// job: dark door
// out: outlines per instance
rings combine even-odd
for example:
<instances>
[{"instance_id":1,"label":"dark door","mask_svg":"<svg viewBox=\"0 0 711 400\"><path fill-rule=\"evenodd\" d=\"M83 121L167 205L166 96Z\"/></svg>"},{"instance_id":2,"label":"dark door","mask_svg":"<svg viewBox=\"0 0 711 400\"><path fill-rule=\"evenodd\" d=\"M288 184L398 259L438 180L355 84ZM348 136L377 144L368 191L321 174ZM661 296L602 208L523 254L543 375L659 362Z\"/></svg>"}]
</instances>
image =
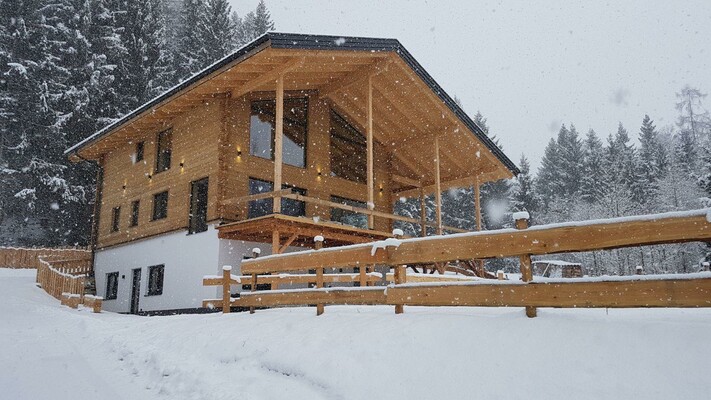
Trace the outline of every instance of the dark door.
<instances>
[{"instance_id":1,"label":"dark door","mask_svg":"<svg viewBox=\"0 0 711 400\"><path fill-rule=\"evenodd\" d=\"M132 284L131 295L130 314L137 314L139 310L140 291L141 275L141 269L133 269Z\"/></svg>"},{"instance_id":2,"label":"dark door","mask_svg":"<svg viewBox=\"0 0 711 400\"><path fill-rule=\"evenodd\" d=\"M191 183L190 205L189 226L189 233L195 233L202 232L207 230L207 213L208 191L208 178L204 178Z\"/></svg>"}]
</instances>

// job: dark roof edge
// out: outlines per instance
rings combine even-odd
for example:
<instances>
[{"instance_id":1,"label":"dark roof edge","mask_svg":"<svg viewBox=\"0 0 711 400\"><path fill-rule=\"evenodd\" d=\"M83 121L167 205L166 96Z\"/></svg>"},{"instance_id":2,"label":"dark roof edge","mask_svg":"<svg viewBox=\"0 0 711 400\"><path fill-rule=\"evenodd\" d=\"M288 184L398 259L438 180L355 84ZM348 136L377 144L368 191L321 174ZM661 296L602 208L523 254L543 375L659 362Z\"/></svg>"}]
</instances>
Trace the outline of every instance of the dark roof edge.
<instances>
[{"instance_id":1,"label":"dark roof edge","mask_svg":"<svg viewBox=\"0 0 711 400\"><path fill-rule=\"evenodd\" d=\"M515 176L521 172L517 167L475 122L469 117L416 60L397 39L369 38L268 32L231 54L218 61L131 112L66 150L65 155L74 154L82 147L97 140L117 127L127 122L210 74L241 58L245 59L267 47L293 49L352 50L377 52L382 51L392 51L398 54L401 58L434 92L443 102L492 152Z\"/></svg>"}]
</instances>

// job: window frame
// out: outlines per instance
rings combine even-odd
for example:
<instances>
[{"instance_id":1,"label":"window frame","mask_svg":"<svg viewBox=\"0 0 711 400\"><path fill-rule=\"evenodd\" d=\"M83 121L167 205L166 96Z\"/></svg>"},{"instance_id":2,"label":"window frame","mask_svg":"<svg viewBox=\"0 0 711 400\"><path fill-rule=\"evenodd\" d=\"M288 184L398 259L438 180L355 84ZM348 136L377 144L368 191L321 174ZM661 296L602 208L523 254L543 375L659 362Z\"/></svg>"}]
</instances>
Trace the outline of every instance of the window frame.
<instances>
[{"instance_id":1,"label":"window frame","mask_svg":"<svg viewBox=\"0 0 711 400\"><path fill-rule=\"evenodd\" d=\"M209 193L209 177L205 177L190 182L190 187L188 215L188 234L194 234L204 232L208 230L208 215ZM202 223L205 225L196 226L196 210L194 210L194 205L193 201L195 195L196 186L201 184L204 182L205 188L204 215L204 220Z\"/></svg>"},{"instance_id":2,"label":"window frame","mask_svg":"<svg viewBox=\"0 0 711 400\"><path fill-rule=\"evenodd\" d=\"M153 221L163 220L168 218L169 198L169 192L170 191L166 190L161 192L155 193L153 196L153 203L151 219ZM158 196L162 196L165 195L165 211L158 216L157 209L157 202Z\"/></svg>"},{"instance_id":3,"label":"window frame","mask_svg":"<svg viewBox=\"0 0 711 400\"><path fill-rule=\"evenodd\" d=\"M256 97L251 99L249 104L250 108L249 133L249 154L252 156L273 161L275 160L276 112L276 99L273 97ZM269 154L269 158L253 150L253 136L252 121L255 116L254 106L259 103L266 103L273 107L274 112L263 112L258 113L271 117L269 121L271 127L270 131ZM299 102L303 101L304 105L303 138L303 143L300 147L303 153L299 165L287 162L284 156L285 146L283 146L282 153L282 163L296 168L306 169L308 165L308 150L310 99L308 94L302 95L293 95L284 99L284 130L288 129L290 121L287 119L289 115L289 102ZM283 131L284 138L290 140ZM293 120L294 124L297 125L297 120ZM288 143L284 139L282 143Z\"/></svg>"},{"instance_id":4,"label":"window frame","mask_svg":"<svg viewBox=\"0 0 711 400\"><path fill-rule=\"evenodd\" d=\"M358 213L354 211L345 210L340 208L331 207L330 214L329 216L331 221L358 228L364 229L368 229L368 217L366 214ZM336 203L343 204L367 210L367 202L362 201L331 194L330 201ZM343 214L345 216L351 215L363 219L362 224L357 225L348 223L334 218L334 212Z\"/></svg>"},{"instance_id":5,"label":"window frame","mask_svg":"<svg viewBox=\"0 0 711 400\"><path fill-rule=\"evenodd\" d=\"M129 227L134 227L138 226L139 222L140 210L140 200L138 199L131 202L131 212L130 216Z\"/></svg>"},{"instance_id":6,"label":"window frame","mask_svg":"<svg viewBox=\"0 0 711 400\"><path fill-rule=\"evenodd\" d=\"M145 141L140 141L136 143L134 160L134 164L144 160L145 158Z\"/></svg>"},{"instance_id":7,"label":"window frame","mask_svg":"<svg viewBox=\"0 0 711 400\"><path fill-rule=\"evenodd\" d=\"M367 137L343 115L333 108L330 110L329 121L329 161L331 176L335 177L359 184L367 184ZM357 157L349 159L351 164L357 160L363 164L361 169L364 171L361 177L359 173L355 178L342 175L337 172L338 168L333 168L339 164L333 161L336 153L335 149L334 138L338 139L344 142L348 142L352 146L358 147L360 151L356 151ZM351 139L334 134L334 121L341 122L344 128L359 136L363 143L356 142ZM358 168L353 169L357 172Z\"/></svg>"},{"instance_id":8,"label":"window frame","mask_svg":"<svg viewBox=\"0 0 711 400\"><path fill-rule=\"evenodd\" d=\"M151 296L158 296L163 294L164 283L165 273L165 264L158 264L147 267L148 273L148 281L146 287L146 297ZM158 271L160 272L154 276L154 271ZM158 282L154 282L154 278L158 280Z\"/></svg>"},{"instance_id":9,"label":"window frame","mask_svg":"<svg viewBox=\"0 0 711 400\"><path fill-rule=\"evenodd\" d=\"M156 137L156 150L155 173L156 174L170 170L172 161L173 128L168 128L158 133Z\"/></svg>"},{"instance_id":10,"label":"window frame","mask_svg":"<svg viewBox=\"0 0 711 400\"><path fill-rule=\"evenodd\" d=\"M253 200L248 202L247 217L251 219L273 214L273 198L266 198L268 199ZM306 216L306 203L303 201L291 199L281 198L281 206L282 212L279 214L297 217ZM248 177L248 193L253 194L264 193L273 191L274 185L272 181L270 181L253 177ZM255 181L269 186L271 189L264 192L252 193L252 183ZM309 190L292 185L282 184L282 189L291 189L297 193L307 197L308 191ZM285 213L285 210L289 209L289 203L298 204L304 212L297 215ZM267 208L268 212L263 215L252 211L256 209L256 204L268 204Z\"/></svg>"},{"instance_id":11,"label":"window frame","mask_svg":"<svg viewBox=\"0 0 711 400\"><path fill-rule=\"evenodd\" d=\"M106 284L104 300L116 300L118 297L118 287L119 271L114 271L116 272L111 272L106 274ZM114 285L109 286L111 282ZM111 280L113 276L113 281Z\"/></svg>"},{"instance_id":12,"label":"window frame","mask_svg":"<svg viewBox=\"0 0 711 400\"><path fill-rule=\"evenodd\" d=\"M120 230L120 216L121 206L117 206L112 208L111 221L111 228L110 232L112 233L119 232Z\"/></svg>"}]
</instances>

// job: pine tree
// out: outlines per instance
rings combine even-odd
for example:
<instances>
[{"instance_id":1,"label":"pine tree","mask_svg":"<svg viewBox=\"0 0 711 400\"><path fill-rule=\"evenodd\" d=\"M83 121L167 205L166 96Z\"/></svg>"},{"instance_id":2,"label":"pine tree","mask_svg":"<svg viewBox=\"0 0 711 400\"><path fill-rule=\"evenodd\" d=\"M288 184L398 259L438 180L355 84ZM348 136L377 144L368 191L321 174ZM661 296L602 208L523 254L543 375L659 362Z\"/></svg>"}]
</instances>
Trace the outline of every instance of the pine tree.
<instances>
[{"instance_id":1,"label":"pine tree","mask_svg":"<svg viewBox=\"0 0 711 400\"><path fill-rule=\"evenodd\" d=\"M520 172L515 181L513 188L513 208L518 211L528 211L533 221L537 210L537 201L534 190L533 183L533 179L530 172L530 165L527 158L522 154L519 164Z\"/></svg>"},{"instance_id":2,"label":"pine tree","mask_svg":"<svg viewBox=\"0 0 711 400\"><path fill-rule=\"evenodd\" d=\"M608 181L604 178L608 177L605 172L605 150L602 142L597 136L594 130L590 129L583 144L583 152L582 179L580 189L580 195L581 199L589 204L595 203L599 200L609 187Z\"/></svg>"},{"instance_id":3,"label":"pine tree","mask_svg":"<svg viewBox=\"0 0 711 400\"><path fill-rule=\"evenodd\" d=\"M690 136L689 141L695 144L704 136L704 132L711 136L711 118L708 111L703 108L702 102L706 95L696 88L686 85L680 92L676 94L678 101L676 104L676 108L679 113L679 116L677 124L682 132L686 132ZM707 136L706 138L707 142L711 137Z\"/></svg>"},{"instance_id":4,"label":"pine tree","mask_svg":"<svg viewBox=\"0 0 711 400\"><path fill-rule=\"evenodd\" d=\"M240 47L269 31L273 31L275 29L275 25L267 8L264 0L260 0L254 12L249 12L241 21L235 13L233 16L233 21L237 24L236 27L237 34L235 40L236 47Z\"/></svg>"},{"instance_id":5,"label":"pine tree","mask_svg":"<svg viewBox=\"0 0 711 400\"><path fill-rule=\"evenodd\" d=\"M201 36L197 35L195 31L200 22L204 19L204 6L202 0L183 0L182 8L180 18L179 37L177 41L177 47L175 55L175 60L176 68L179 80L183 80L191 76L203 68L206 62L203 52Z\"/></svg>"},{"instance_id":6,"label":"pine tree","mask_svg":"<svg viewBox=\"0 0 711 400\"><path fill-rule=\"evenodd\" d=\"M202 69L228 54L233 48L235 30L231 16L231 7L226 0L207 0L202 11L198 13L199 17L194 32L200 48L198 63Z\"/></svg>"},{"instance_id":7,"label":"pine tree","mask_svg":"<svg viewBox=\"0 0 711 400\"><path fill-rule=\"evenodd\" d=\"M536 180L536 186L542 202L541 206L546 213L551 204L561 190L560 186L561 176L561 165L559 161L559 153L558 144L555 139L551 138L545 149ZM564 125L561 130L565 129Z\"/></svg>"}]
</instances>

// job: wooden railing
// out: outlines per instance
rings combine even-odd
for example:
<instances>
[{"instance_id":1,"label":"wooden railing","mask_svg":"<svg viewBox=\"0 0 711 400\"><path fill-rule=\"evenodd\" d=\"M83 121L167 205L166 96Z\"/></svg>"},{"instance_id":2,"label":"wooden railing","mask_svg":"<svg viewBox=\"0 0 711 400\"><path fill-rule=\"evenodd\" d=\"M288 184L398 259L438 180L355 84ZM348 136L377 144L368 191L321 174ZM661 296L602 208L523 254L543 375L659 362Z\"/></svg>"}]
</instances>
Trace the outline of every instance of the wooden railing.
<instances>
[{"instance_id":1,"label":"wooden railing","mask_svg":"<svg viewBox=\"0 0 711 400\"><path fill-rule=\"evenodd\" d=\"M68 260L79 259L90 257L90 251L82 248L27 248L5 247L0 247L0 267L7 268L38 268L40 256L50 257L55 257Z\"/></svg>"},{"instance_id":2,"label":"wooden railing","mask_svg":"<svg viewBox=\"0 0 711 400\"><path fill-rule=\"evenodd\" d=\"M9 248L0 248L0 267L21 268L37 268L36 282L43 290L66 305L75 308L80 304L93 309L94 312L100 312L103 298L84 294L87 276L92 270L91 252L83 249Z\"/></svg>"},{"instance_id":3,"label":"wooden railing","mask_svg":"<svg viewBox=\"0 0 711 400\"><path fill-rule=\"evenodd\" d=\"M317 278L327 268L345 268L350 267L371 268L376 265L394 269L393 284L388 287L322 288L241 293L239 299L231 299L232 307L271 307L291 305L336 304L385 304L395 306L397 312L402 312L404 305L439 306L526 306L528 316L535 317L537 307L711 307L711 274L667 276L643 276L615 278L576 279L532 281L530 261L531 255L611 249L634 246L701 241L711 241L711 209L692 211L528 227L525 214L517 214L516 229L511 229L399 240L393 239L361 245L355 245L268 256L243 261L241 273L255 282L262 276L315 269ZM477 280L472 282L420 283L407 283L406 265L449 262L459 260L493 258L498 257L520 257L522 281ZM225 309L222 301L217 299L204 302Z\"/></svg>"},{"instance_id":4,"label":"wooden railing","mask_svg":"<svg viewBox=\"0 0 711 400\"><path fill-rule=\"evenodd\" d=\"M437 224L433 222L379 211L345 204L294 193L292 189L284 189L282 190L262 193L226 200L222 204L226 206L231 206L252 201L267 199L281 198L285 198L312 204L329 208L335 208L374 217L383 218L392 221L398 221L427 226L433 228L437 228ZM471 232L468 230L450 226L442 226L442 229L447 232L460 233Z\"/></svg>"}]
</instances>

